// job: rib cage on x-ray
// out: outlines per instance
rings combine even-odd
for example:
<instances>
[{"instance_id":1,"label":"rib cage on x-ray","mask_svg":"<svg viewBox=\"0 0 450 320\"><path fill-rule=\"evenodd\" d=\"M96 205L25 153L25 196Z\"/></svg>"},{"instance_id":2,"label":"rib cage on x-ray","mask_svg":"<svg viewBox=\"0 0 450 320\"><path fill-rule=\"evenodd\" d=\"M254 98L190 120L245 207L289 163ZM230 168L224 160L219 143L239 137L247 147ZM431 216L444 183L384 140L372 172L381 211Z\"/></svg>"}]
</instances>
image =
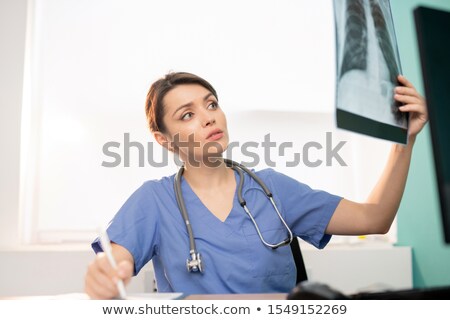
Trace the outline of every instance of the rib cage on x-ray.
<instances>
[{"instance_id":1,"label":"rib cage on x-ray","mask_svg":"<svg viewBox=\"0 0 450 320\"><path fill-rule=\"evenodd\" d=\"M345 34L343 58L340 70L339 78L343 78L344 74L352 70L367 70L368 60L368 21L365 10L364 5L365 0L347 0L346 5L346 13ZM389 72L389 80L394 86L397 85L397 77L399 70L395 56L395 54L387 26L386 20L377 0L369 0L371 15L373 19L377 42L380 48L386 63L386 66ZM397 121L403 117L397 108L397 103L392 103L392 111Z\"/></svg>"},{"instance_id":2,"label":"rib cage on x-ray","mask_svg":"<svg viewBox=\"0 0 450 320\"><path fill-rule=\"evenodd\" d=\"M394 51L387 27L386 21L382 11L377 1L373 0L370 0L371 11L374 22L377 37L380 48L385 59L389 70L390 76L390 80L395 86L397 83L397 76L399 73L399 69L395 57Z\"/></svg>"},{"instance_id":3,"label":"rib cage on x-ray","mask_svg":"<svg viewBox=\"0 0 450 320\"><path fill-rule=\"evenodd\" d=\"M355 69L360 70L367 70L367 51L368 47L367 34L367 20L364 11L364 7L363 0L347 0L346 11L347 14L345 28L345 41L343 59L339 77L341 78L347 72Z\"/></svg>"}]
</instances>

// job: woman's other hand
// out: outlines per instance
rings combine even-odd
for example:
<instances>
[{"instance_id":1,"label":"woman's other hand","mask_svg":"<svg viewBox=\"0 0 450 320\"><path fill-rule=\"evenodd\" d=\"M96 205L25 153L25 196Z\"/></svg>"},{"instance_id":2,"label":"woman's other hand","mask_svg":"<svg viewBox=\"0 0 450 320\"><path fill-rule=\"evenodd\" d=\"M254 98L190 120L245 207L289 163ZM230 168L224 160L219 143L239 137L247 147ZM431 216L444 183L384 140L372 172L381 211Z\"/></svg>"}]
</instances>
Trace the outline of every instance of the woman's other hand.
<instances>
[{"instance_id":1,"label":"woman's other hand","mask_svg":"<svg viewBox=\"0 0 450 320\"><path fill-rule=\"evenodd\" d=\"M395 87L395 92L394 99L399 102L403 103L404 105L399 107L400 112L410 112L409 123L409 129L408 134L410 138L415 138L416 136L422 129L428 121L428 115L426 103L425 99L418 92L411 82L407 78L402 75L398 75L398 80L402 86Z\"/></svg>"}]
</instances>

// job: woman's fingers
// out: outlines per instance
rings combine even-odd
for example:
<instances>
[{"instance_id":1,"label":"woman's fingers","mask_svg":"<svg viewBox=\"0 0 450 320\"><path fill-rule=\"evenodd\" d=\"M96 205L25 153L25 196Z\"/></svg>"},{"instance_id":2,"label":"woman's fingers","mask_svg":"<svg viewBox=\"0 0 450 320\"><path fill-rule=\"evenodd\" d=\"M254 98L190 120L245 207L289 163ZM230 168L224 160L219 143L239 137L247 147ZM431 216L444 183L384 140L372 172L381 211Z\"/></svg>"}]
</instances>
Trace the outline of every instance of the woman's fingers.
<instances>
[{"instance_id":1,"label":"woman's fingers","mask_svg":"<svg viewBox=\"0 0 450 320\"><path fill-rule=\"evenodd\" d=\"M95 260L98 267L101 271L112 276L115 272L115 271L112 267L105 253L103 252L99 252L101 253L98 253Z\"/></svg>"},{"instance_id":2,"label":"woman's fingers","mask_svg":"<svg viewBox=\"0 0 450 320\"><path fill-rule=\"evenodd\" d=\"M403 109L401 107L400 110L404 111L425 112L425 100L418 92L409 80L407 80L405 76L400 75L398 78L399 82L405 86L400 86L395 88L395 94L394 96L395 100L406 104Z\"/></svg>"},{"instance_id":3,"label":"woman's fingers","mask_svg":"<svg viewBox=\"0 0 450 320\"><path fill-rule=\"evenodd\" d=\"M114 297L118 295L118 291L117 287L112 280L105 275L100 272L87 272L85 282L86 283L85 290L90 297L94 299L109 299Z\"/></svg>"},{"instance_id":4,"label":"woman's fingers","mask_svg":"<svg viewBox=\"0 0 450 320\"><path fill-rule=\"evenodd\" d=\"M402 102L406 104L419 104L421 103L421 99L417 97L413 96L397 94L394 95L395 100Z\"/></svg>"},{"instance_id":5,"label":"woman's fingers","mask_svg":"<svg viewBox=\"0 0 450 320\"><path fill-rule=\"evenodd\" d=\"M97 269L90 274L93 276L94 284L103 287L107 290L110 291L115 291L116 289L116 285L114 281L114 276L111 277L111 275L102 272L102 271Z\"/></svg>"},{"instance_id":6,"label":"woman's fingers","mask_svg":"<svg viewBox=\"0 0 450 320\"><path fill-rule=\"evenodd\" d=\"M397 94L413 96L420 97L422 96L417 92L417 90L413 88L405 87L400 86L395 88L395 93Z\"/></svg>"},{"instance_id":7,"label":"woman's fingers","mask_svg":"<svg viewBox=\"0 0 450 320\"><path fill-rule=\"evenodd\" d=\"M400 75L396 78L398 79L400 83L409 88L415 88L413 84L404 76L402 75Z\"/></svg>"},{"instance_id":8,"label":"woman's fingers","mask_svg":"<svg viewBox=\"0 0 450 320\"><path fill-rule=\"evenodd\" d=\"M133 264L129 261L128 260L124 260L118 264L117 271L117 273L118 277L127 283L130 281L133 274L134 268Z\"/></svg>"},{"instance_id":9,"label":"woman's fingers","mask_svg":"<svg viewBox=\"0 0 450 320\"><path fill-rule=\"evenodd\" d=\"M428 116L426 104L426 100L421 96L410 81L403 75L398 76L398 80L401 86L395 87L395 93L394 97L396 101L406 104L398 108L402 112L410 112L409 121L410 119L408 135L412 136L416 136L422 129L428 120Z\"/></svg>"},{"instance_id":10,"label":"woman's fingers","mask_svg":"<svg viewBox=\"0 0 450 320\"><path fill-rule=\"evenodd\" d=\"M406 104L400 108L403 112L404 111L426 112L425 100L418 92L409 80L407 78L401 75L398 77L399 81L405 86L399 86L395 88L395 92L394 97L396 101Z\"/></svg>"},{"instance_id":11,"label":"woman's fingers","mask_svg":"<svg viewBox=\"0 0 450 320\"><path fill-rule=\"evenodd\" d=\"M422 112L422 107L420 105L416 104L407 104L409 105L401 106L400 105L399 110L403 112L418 112L418 113Z\"/></svg>"},{"instance_id":12,"label":"woman's fingers","mask_svg":"<svg viewBox=\"0 0 450 320\"><path fill-rule=\"evenodd\" d=\"M105 254L100 253L93 262L89 265L87 273L85 279L85 290L88 295L92 298L97 299L109 299L118 296L117 279L119 279L119 276L116 270L112 268Z\"/></svg>"}]
</instances>

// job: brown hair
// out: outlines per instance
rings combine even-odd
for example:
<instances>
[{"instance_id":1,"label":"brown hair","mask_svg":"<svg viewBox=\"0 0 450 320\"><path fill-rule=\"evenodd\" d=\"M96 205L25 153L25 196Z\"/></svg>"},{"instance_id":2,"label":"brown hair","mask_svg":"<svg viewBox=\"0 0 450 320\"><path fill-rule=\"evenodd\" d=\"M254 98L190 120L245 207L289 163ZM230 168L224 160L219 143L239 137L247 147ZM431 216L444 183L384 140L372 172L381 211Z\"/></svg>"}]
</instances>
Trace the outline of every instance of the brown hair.
<instances>
[{"instance_id":1,"label":"brown hair","mask_svg":"<svg viewBox=\"0 0 450 320\"><path fill-rule=\"evenodd\" d=\"M210 83L200 77L190 73L184 72L171 72L166 75L152 84L148 92L145 106L145 110L149 126L151 132L159 131L164 133L167 129L163 123L164 109L163 100L166 94L177 86L185 84L197 84L208 90L218 99L217 93Z\"/></svg>"}]
</instances>

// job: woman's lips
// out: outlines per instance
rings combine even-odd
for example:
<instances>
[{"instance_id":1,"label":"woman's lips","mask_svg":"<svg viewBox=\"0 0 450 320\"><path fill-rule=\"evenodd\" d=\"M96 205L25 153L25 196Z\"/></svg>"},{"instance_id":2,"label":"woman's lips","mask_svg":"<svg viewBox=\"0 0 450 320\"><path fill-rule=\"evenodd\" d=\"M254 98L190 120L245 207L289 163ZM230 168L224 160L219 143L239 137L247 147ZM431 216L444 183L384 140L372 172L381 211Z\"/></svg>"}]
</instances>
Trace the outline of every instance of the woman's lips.
<instances>
[{"instance_id":1,"label":"woman's lips","mask_svg":"<svg viewBox=\"0 0 450 320\"><path fill-rule=\"evenodd\" d=\"M216 131L214 132L208 136L207 140L214 141L218 140L224 136L222 135L224 135L222 131Z\"/></svg>"}]
</instances>

